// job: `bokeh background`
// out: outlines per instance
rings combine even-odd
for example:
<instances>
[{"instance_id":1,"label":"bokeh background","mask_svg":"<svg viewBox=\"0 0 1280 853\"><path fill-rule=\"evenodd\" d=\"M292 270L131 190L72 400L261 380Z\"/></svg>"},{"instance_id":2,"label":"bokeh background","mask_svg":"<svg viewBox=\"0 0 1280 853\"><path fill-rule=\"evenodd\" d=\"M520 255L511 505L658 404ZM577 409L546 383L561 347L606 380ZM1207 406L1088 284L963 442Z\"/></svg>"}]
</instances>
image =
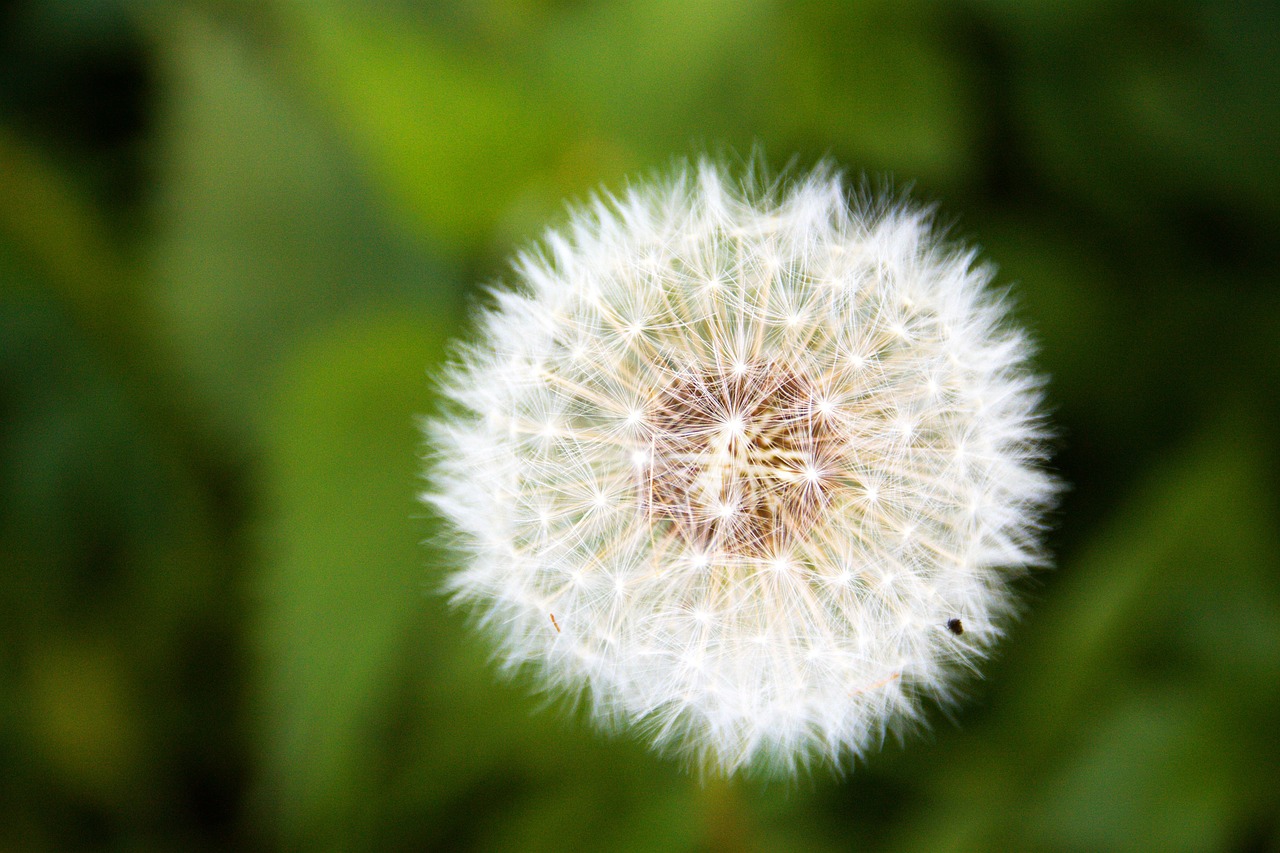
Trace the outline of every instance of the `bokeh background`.
<instances>
[{"instance_id":1,"label":"bokeh background","mask_svg":"<svg viewBox=\"0 0 1280 853\"><path fill-rule=\"evenodd\" d=\"M267 0L6 0L0 4L0 851L67 850L1190 851L1280 851L1280 11L1275 4L1202 0L886 0L784 3L779 0ZM1059 438L1053 464L1068 484L1049 537L1058 567L1024 583L1028 608L963 708L903 745L891 742L841 779L823 771L793 784L697 782L628 735L608 738L493 675L485 645L433 592L450 559L430 547L435 522L418 503L421 446L415 418L434 409L429 377L484 283L503 277L510 253L564 216L564 202L705 149L747 151L757 142L774 164L810 165L823 156L939 203L954 236L980 244L1016 292L1018 317L1038 336Z\"/></svg>"}]
</instances>

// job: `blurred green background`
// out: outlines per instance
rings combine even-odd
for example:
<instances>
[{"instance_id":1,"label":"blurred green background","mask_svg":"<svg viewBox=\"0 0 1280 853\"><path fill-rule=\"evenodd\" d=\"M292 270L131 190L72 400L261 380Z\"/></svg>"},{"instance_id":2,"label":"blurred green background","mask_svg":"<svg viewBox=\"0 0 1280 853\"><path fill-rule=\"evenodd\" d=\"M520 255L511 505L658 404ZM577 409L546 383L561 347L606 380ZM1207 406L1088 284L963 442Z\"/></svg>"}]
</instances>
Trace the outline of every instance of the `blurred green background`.
<instances>
[{"instance_id":1,"label":"blurred green background","mask_svg":"<svg viewBox=\"0 0 1280 853\"><path fill-rule=\"evenodd\" d=\"M191 1L7 0L0 2L0 850L919 850L1280 850L1280 12L1276 4L1133 0L875 0L857 3L756 0ZM428 378L482 283L503 276L511 251L564 217L564 201L704 149L748 151L758 141L774 163L813 164L821 155L939 202L955 236L981 244L1017 291L1017 314L1037 335L1060 439L1053 463L1071 487L1051 522L1057 567L1024 583L1029 608L954 718L933 710L929 732L867 758L842 780L822 771L795 784L698 783L627 735L608 739L493 676L484 645L432 592L448 561L425 545L435 524L420 505L418 417L434 408Z\"/></svg>"}]
</instances>

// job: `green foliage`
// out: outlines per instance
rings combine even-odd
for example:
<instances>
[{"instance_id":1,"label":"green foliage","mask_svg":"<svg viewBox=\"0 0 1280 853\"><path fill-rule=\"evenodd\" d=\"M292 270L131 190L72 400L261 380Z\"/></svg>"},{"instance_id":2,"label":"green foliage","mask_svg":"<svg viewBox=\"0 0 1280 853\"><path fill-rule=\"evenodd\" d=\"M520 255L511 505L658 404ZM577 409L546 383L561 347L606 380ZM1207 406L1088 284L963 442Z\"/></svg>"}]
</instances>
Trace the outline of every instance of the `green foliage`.
<instances>
[{"instance_id":1,"label":"green foliage","mask_svg":"<svg viewBox=\"0 0 1280 853\"><path fill-rule=\"evenodd\" d=\"M269 3L28 0L13 6L0 39L0 771L0 849L878 850L1280 850L1280 489L1280 301L1276 298L1280 21L1264 4L967 2L624 2L276 0ZM693 779L628 735L607 739L490 666L485 645L435 591L453 558L418 494L423 453L416 420L434 407L430 376L466 328L464 306L571 199L704 148L746 151L757 141L776 163L831 155L853 171L910 182L999 264L1022 319L1036 332L1060 435L1055 462L1070 485L1050 538L1058 565L1027 582L1027 609L955 720L936 713L930 734L889 746L841 779L822 771L788 789Z\"/></svg>"},{"instance_id":2,"label":"green foliage","mask_svg":"<svg viewBox=\"0 0 1280 853\"><path fill-rule=\"evenodd\" d=\"M261 736L266 774L287 827L295 827L343 810L343 801L360 789L348 775L358 768L362 734L371 731L386 702L391 668L404 649L413 615L425 605L423 526L413 522L422 513L414 501L419 439L414 417L430 405L424 382L403 382L405 376L422 377L422 365L438 360L447 323L422 311L420 317L376 318L303 347L276 380L264 437L260 545L261 585L253 597L258 603L254 645L262 651L255 671L258 699L266 712Z\"/></svg>"}]
</instances>

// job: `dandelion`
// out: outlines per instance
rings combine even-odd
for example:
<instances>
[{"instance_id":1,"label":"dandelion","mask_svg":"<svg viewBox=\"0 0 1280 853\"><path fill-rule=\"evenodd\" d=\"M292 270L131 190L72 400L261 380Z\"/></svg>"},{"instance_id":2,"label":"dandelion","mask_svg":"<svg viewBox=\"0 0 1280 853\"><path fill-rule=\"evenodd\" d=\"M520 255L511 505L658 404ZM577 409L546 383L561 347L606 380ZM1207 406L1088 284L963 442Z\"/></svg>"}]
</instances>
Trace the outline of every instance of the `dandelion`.
<instances>
[{"instance_id":1,"label":"dandelion","mask_svg":"<svg viewBox=\"0 0 1280 853\"><path fill-rule=\"evenodd\" d=\"M462 350L445 384L453 409L429 427L434 448L429 499L451 522L466 560L447 585L493 638L508 669L533 669L548 692L579 698L607 730L637 724L656 745L712 772L793 773L816 761L838 765L920 718L922 699L954 700L956 675L981 660L1011 608L1009 580L1039 559L1038 520L1054 489L1043 462L1040 381L1026 365L1029 349L973 251L942 242L927 209L859 195L828 165L771 187L703 160L665 180L592 202L516 262L519 289L496 292L475 343Z\"/></svg>"}]
</instances>

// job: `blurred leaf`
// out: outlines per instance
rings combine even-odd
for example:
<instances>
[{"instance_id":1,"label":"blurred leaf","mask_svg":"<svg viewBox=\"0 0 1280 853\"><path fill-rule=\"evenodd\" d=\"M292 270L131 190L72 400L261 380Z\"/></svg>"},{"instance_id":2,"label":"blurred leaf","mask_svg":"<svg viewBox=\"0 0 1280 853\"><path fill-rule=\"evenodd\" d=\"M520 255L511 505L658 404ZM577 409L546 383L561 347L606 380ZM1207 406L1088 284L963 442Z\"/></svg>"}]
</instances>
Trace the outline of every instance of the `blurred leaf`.
<instances>
[{"instance_id":1,"label":"blurred leaf","mask_svg":"<svg viewBox=\"0 0 1280 853\"><path fill-rule=\"evenodd\" d=\"M1280 138L1280 108L1274 94L1280 82L1280 17L1264 4L1174 3L1155 15L1149 3L1092 4L1080 14L1027 19L1022 27L1008 28L1019 50L1019 74L1014 78L1020 122L1030 135L1038 167L1061 187L1134 227L1134 216L1149 217L1170 200L1182 205L1188 198L1213 210L1243 203L1275 220L1279 212L1274 188L1280 180L1280 161L1273 155Z\"/></svg>"},{"instance_id":2,"label":"blurred leaf","mask_svg":"<svg viewBox=\"0 0 1280 853\"><path fill-rule=\"evenodd\" d=\"M0 228L13 236L14 242L35 262L66 303L87 326L112 323L123 317L132 320L127 309L133 308L127 273L113 246L109 244L98 216L37 149L32 148L0 126Z\"/></svg>"},{"instance_id":3,"label":"blurred leaf","mask_svg":"<svg viewBox=\"0 0 1280 853\"><path fill-rule=\"evenodd\" d=\"M416 504L420 440L414 416L425 414L430 404L424 369L439 358L449 316L373 318L306 346L292 358L274 386L266 444L259 614L255 639L260 663L257 674L268 798L281 815L286 839L327 837L321 829L342 826L362 795L361 774L368 771L360 751L385 704L410 624L425 602L422 510ZM341 833L328 835L331 845L342 846Z\"/></svg>"},{"instance_id":4,"label":"blurred leaf","mask_svg":"<svg viewBox=\"0 0 1280 853\"><path fill-rule=\"evenodd\" d=\"M158 203L154 307L167 350L225 435L242 444L252 443L261 415L263 383L295 337L360 307L390 299L451 304L456 297L452 281L379 214L339 147L295 100L241 34L193 14L174 12L161 32L167 90L162 192Z\"/></svg>"},{"instance_id":5,"label":"blurred leaf","mask_svg":"<svg viewBox=\"0 0 1280 853\"><path fill-rule=\"evenodd\" d=\"M930 2L867 2L842 4L806 3L779 10L775 51L755 102L762 110L759 120L789 147L802 147L835 154L857 172L889 172L902 182L921 180L932 185L952 185L972 177L975 167L978 108L973 74L951 45L943 4Z\"/></svg>"},{"instance_id":6,"label":"blurred leaf","mask_svg":"<svg viewBox=\"0 0 1280 853\"><path fill-rule=\"evenodd\" d=\"M487 638L465 625L463 615L448 609L442 597L433 594L413 622L408 691L391 705L377 744L368 751L367 761L377 767L382 798L370 820L373 846L380 848L510 850L585 848L644 850L689 849L709 830L696 784L672 764L646 752L642 737L628 731L607 739L582 713L565 710L562 703L538 696L531 678L502 679L485 656ZM443 576L431 574L433 586Z\"/></svg>"},{"instance_id":7,"label":"blurred leaf","mask_svg":"<svg viewBox=\"0 0 1280 853\"><path fill-rule=\"evenodd\" d=\"M527 72L544 77L563 109L612 135L638 145L657 161L688 152L688 146L730 141L748 145L759 132L743 114L759 95L764 73L759 57L768 54L775 37L772 2L764 0L623 0L618 2L564 6L545 16L544 26L521 44L510 44Z\"/></svg>"},{"instance_id":8,"label":"blurred leaf","mask_svg":"<svg viewBox=\"0 0 1280 853\"><path fill-rule=\"evenodd\" d=\"M298 58L306 83L317 88L382 186L448 251L471 248L548 169L566 147L567 130L534 81L507 73L480 58L453 49L406 20L388 12L378 16L341 8L337 3L293 3L288 6L296 29Z\"/></svg>"},{"instance_id":9,"label":"blurred leaf","mask_svg":"<svg viewBox=\"0 0 1280 853\"><path fill-rule=\"evenodd\" d=\"M809 157L832 153L856 170L889 170L905 178L954 183L973 163L975 136L970 75L949 45L942 5L930 2L846 4L653 0L562 7L546 15L543 27L523 35L528 44L509 44L528 74L546 77L559 100L576 115L645 152L647 161L658 163L698 145L747 147L762 141L782 163L797 151Z\"/></svg>"},{"instance_id":10,"label":"blurred leaf","mask_svg":"<svg viewBox=\"0 0 1280 853\"><path fill-rule=\"evenodd\" d=\"M215 514L180 423L163 417L172 400L163 400L162 373L141 370L138 319L119 304L109 316L97 316L70 294L75 287L25 245L18 251L0 234L0 330L0 553L4 556L0 587L0 691L9 707L0 712L16 731L0 733L0 825L7 825L5 800L39 802L49 813L82 815L50 826L52 837L67 848L90 846L105 833L131 835L143 828L174 830L188 783L218 786L237 771L227 662L235 657L222 631L231 612L220 553L213 548ZM90 286L110 272L90 266L76 274ZM191 646L213 647L217 653L192 661ZM18 744L11 755L3 744L11 738Z\"/></svg>"},{"instance_id":11,"label":"blurred leaf","mask_svg":"<svg viewBox=\"0 0 1280 853\"><path fill-rule=\"evenodd\" d=\"M1125 416L1116 408L1141 390L1117 379L1115 366L1129 337L1115 334L1133 301L1106 263L1100 247L1088 244L1089 237L1068 223L1058 221L1038 222L1025 214L1016 219L981 221L978 233L985 253L997 267L999 285L1011 287L1011 299L1019 320L1028 326L1038 348L1036 361L1049 375L1051 397L1098 419ZM1109 372L1112 381L1101 383L1096 380L1101 371Z\"/></svg>"},{"instance_id":12,"label":"blurred leaf","mask_svg":"<svg viewBox=\"0 0 1280 853\"><path fill-rule=\"evenodd\" d=\"M137 714L126 688L125 663L119 649L83 639L47 638L30 663L32 682L28 691L29 715L36 745L61 782L82 794L110 803L118 807L140 783L145 754Z\"/></svg>"},{"instance_id":13,"label":"blurred leaf","mask_svg":"<svg viewBox=\"0 0 1280 853\"><path fill-rule=\"evenodd\" d=\"M1239 780L1232 777L1234 768L1224 760L1221 734L1204 712L1207 696L1146 690L1128 698L1095 721L1089 745L1043 784L1052 794L1043 798L1032 820L1029 833L1042 848L1069 850L1195 851L1225 849L1233 834Z\"/></svg>"},{"instance_id":14,"label":"blurred leaf","mask_svg":"<svg viewBox=\"0 0 1280 853\"><path fill-rule=\"evenodd\" d=\"M890 4L834 10L811 5L784 14L768 3L684 3L649 0L546 10L533 24L514 25L461 51L412 19L343 10L341 3L289 4L303 34L299 62L303 80L319 88L390 195L400 199L424 227L454 248L472 246L536 197L544 218L554 214L560 197L577 195L635 163L628 151L641 151L649 164L727 143L744 149L760 139L779 148L774 156L786 158L796 146L815 154L834 152L851 159L855 168L895 170L903 177L955 182L970 164L974 140L969 78L945 46L946 33L932 4L915 5L906 16ZM465 5L454 8L453 17L484 16Z\"/></svg>"},{"instance_id":15,"label":"blurred leaf","mask_svg":"<svg viewBox=\"0 0 1280 853\"><path fill-rule=\"evenodd\" d=\"M1262 708L1273 708L1275 687L1243 696L1224 720L1214 718L1219 691L1201 689L1188 695L1188 683L1214 682L1222 666L1210 658L1198 669L1171 643L1181 625L1231 588L1252 589L1256 602L1236 621L1233 606L1213 607L1218 636L1225 627L1223 617L1245 628L1253 618L1280 631L1280 603L1275 582L1258 587L1257 569L1277 546L1265 484L1260 479L1259 442L1246 419L1223 419L1177 457L1167 460L1076 561L1063 567L1052 598L1041 606L1009 654L1004 697L997 695L999 721L965 732L962 748L949 758L952 771L936 779L933 817L910 830L913 850L962 850L1042 844L1140 850L1154 836L1171 849L1198 849L1206 837L1224 843L1241 817L1236 807L1255 777L1253 763L1271 760L1265 753L1206 748L1199 743L1206 731L1250 731ZM1103 772L1137 773L1110 751L1121 740L1135 760L1162 762L1179 772L1216 778L1211 792L1194 779L1160 777L1162 784L1119 800L1117 792L1140 784L1141 778L1113 778L1105 789L1085 780ZM1094 808L1107 812L1110 829L1103 837L1081 826L1071 838L1053 835L1092 818ZM1130 743L1136 715L1154 714L1148 739ZM1197 819L1172 827L1164 821L1182 808ZM1136 690L1147 697L1140 708L1131 703ZM1070 796L1062 796L1062 785L1073 786Z\"/></svg>"}]
</instances>

